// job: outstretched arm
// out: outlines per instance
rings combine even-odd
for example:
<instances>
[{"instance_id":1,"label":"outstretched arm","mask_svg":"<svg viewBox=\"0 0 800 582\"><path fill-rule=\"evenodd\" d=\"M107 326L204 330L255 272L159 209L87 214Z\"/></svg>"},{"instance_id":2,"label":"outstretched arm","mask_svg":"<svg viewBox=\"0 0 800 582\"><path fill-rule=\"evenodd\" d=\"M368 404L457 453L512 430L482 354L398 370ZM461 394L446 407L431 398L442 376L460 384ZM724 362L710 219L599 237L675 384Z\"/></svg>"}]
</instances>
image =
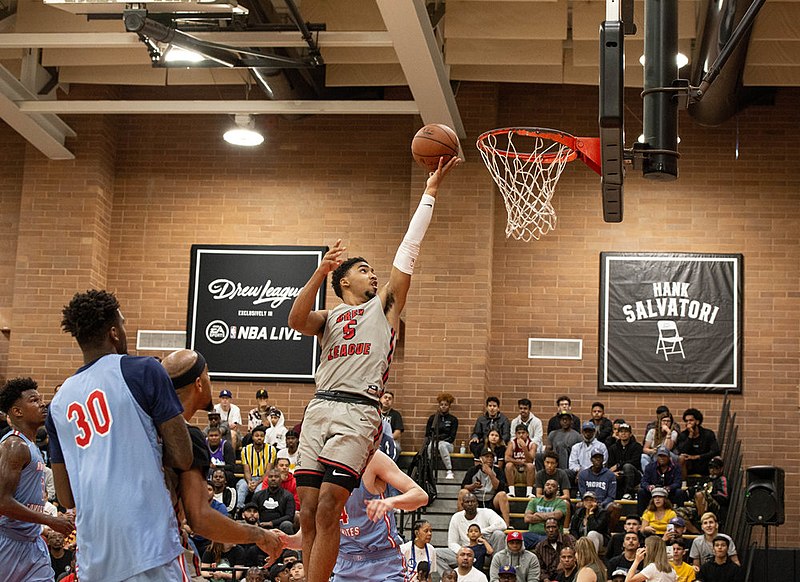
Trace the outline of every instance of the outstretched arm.
<instances>
[{"instance_id":1,"label":"outstretched arm","mask_svg":"<svg viewBox=\"0 0 800 582\"><path fill-rule=\"evenodd\" d=\"M338 239L331 249L325 254L321 262L306 284L301 290L293 304L288 317L288 323L291 328L305 335L313 336L321 334L327 317L327 310L312 311L319 288L324 284L326 276L337 268L343 262L342 255L346 249L342 244L342 239Z\"/></svg>"},{"instance_id":2,"label":"outstretched arm","mask_svg":"<svg viewBox=\"0 0 800 582\"><path fill-rule=\"evenodd\" d=\"M426 188L419 205L411 221L407 232L397 251L388 282L379 292L383 305L388 306L387 317L391 325L396 328L400 314L404 307L409 289L415 263L419 253L420 246L432 217L433 208L439 187L444 177L450 170L461 162L461 158L453 157L447 163L443 163L444 158L440 158L437 170L430 175L426 183Z\"/></svg>"}]
</instances>

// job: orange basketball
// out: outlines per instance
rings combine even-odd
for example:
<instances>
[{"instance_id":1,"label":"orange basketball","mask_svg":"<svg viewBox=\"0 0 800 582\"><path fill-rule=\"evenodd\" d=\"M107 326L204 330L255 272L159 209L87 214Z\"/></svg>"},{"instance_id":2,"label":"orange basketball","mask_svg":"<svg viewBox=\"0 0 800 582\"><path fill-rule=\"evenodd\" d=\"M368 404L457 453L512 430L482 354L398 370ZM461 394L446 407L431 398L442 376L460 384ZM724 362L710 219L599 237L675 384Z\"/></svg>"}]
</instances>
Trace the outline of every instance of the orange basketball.
<instances>
[{"instance_id":1,"label":"orange basketball","mask_svg":"<svg viewBox=\"0 0 800 582\"><path fill-rule=\"evenodd\" d=\"M444 157L446 162L459 153L459 141L455 132L448 126L441 124L428 124L421 128L415 135L411 144L411 149L414 160L425 169L430 172L436 171L440 157Z\"/></svg>"}]
</instances>

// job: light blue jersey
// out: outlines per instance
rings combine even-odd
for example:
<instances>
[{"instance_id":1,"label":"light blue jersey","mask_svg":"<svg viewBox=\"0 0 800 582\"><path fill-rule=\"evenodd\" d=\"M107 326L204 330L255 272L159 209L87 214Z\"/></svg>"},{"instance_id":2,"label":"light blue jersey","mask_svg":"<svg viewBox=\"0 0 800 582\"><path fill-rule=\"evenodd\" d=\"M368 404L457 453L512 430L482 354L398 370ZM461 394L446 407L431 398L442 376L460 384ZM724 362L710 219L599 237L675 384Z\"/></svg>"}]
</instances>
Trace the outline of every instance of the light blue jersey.
<instances>
[{"instance_id":1,"label":"light blue jersey","mask_svg":"<svg viewBox=\"0 0 800 582\"><path fill-rule=\"evenodd\" d=\"M0 443L10 438L20 438L27 446L30 453L30 462L21 470L18 484L14 494L14 499L32 511L43 513L46 494L45 485L44 469L45 465L38 447L23 434L19 431L13 430L0 438ZM11 536L33 540L41 534L41 524L21 521L10 518L4 515L0 515L0 534L5 533Z\"/></svg>"},{"instance_id":2,"label":"light blue jersey","mask_svg":"<svg viewBox=\"0 0 800 582\"><path fill-rule=\"evenodd\" d=\"M167 373L155 359L113 355L106 355L80 369L65 382L52 401L47 422L52 463L65 465L76 506L77 566L81 582L117 582L172 561L182 553L175 514L165 485L162 464L162 449L155 426L180 414L182 410Z\"/></svg>"}]
</instances>

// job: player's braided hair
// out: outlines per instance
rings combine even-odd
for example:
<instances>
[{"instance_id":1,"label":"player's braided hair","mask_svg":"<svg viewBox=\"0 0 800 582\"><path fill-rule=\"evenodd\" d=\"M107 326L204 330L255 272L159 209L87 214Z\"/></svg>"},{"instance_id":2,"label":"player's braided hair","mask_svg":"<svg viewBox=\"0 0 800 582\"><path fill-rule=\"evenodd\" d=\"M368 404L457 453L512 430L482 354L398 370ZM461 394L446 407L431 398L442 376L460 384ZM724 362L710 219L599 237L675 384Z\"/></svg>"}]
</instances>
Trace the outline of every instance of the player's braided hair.
<instances>
[{"instance_id":1,"label":"player's braided hair","mask_svg":"<svg viewBox=\"0 0 800 582\"><path fill-rule=\"evenodd\" d=\"M346 260L332 272L331 279L332 287L336 295L340 298L342 298L342 294L340 281L347 273L354 264L367 261L362 257L353 257Z\"/></svg>"},{"instance_id":2,"label":"player's braided hair","mask_svg":"<svg viewBox=\"0 0 800 582\"><path fill-rule=\"evenodd\" d=\"M61 324L63 331L70 333L81 346L101 343L111 327L117 323L118 317L119 303L113 293L103 290L96 290L92 289L84 293L76 293L68 305L62 309L63 318Z\"/></svg>"},{"instance_id":3,"label":"player's braided hair","mask_svg":"<svg viewBox=\"0 0 800 582\"><path fill-rule=\"evenodd\" d=\"M38 384L31 377L20 377L8 380L0 389L0 411L7 413L14 404L21 396L23 392L30 390L38 390Z\"/></svg>"}]
</instances>

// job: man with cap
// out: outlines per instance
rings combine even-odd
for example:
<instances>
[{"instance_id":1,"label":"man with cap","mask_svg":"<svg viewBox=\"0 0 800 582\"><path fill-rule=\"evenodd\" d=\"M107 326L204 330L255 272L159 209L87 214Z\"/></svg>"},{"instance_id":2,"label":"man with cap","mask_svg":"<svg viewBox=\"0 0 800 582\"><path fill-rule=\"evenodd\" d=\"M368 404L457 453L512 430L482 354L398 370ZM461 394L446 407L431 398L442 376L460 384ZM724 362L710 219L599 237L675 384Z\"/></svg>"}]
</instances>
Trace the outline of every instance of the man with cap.
<instances>
[{"instance_id":1,"label":"man with cap","mask_svg":"<svg viewBox=\"0 0 800 582\"><path fill-rule=\"evenodd\" d=\"M721 457L715 456L710 460L708 465L709 473L709 479L699 485L695 494L695 505L698 516L707 512L711 512L717 515L721 523L724 523L729 501L728 483L726 477L723 473L723 461Z\"/></svg>"},{"instance_id":2,"label":"man with cap","mask_svg":"<svg viewBox=\"0 0 800 582\"><path fill-rule=\"evenodd\" d=\"M270 579L275 582L288 582L290 578L289 569L285 564L281 563L277 563L272 566L269 570L270 575Z\"/></svg>"},{"instance_id":3,"label":"man with cap","mask_svg":"<svg viewBox=\"0 0 800 582\"><path fill-rule=\"evenodd\" d=\"M622 422L617 425L617 437L614 443L608 447L608 457L606 465L615 476L617 481L617 496L627 500L634 499L641 478L641 465L642 445L636 441L632 434L631 426L626 422Z\"/></svg>"},{"instance_id":4,"label":"man with cap","mask_svg":"<svg viewBox=\"0 0 800 582\"><path fill-rule=\"evenodd\" d=\"M596 428L593 422L587 421L582 424L582 432L583 440L572 447L569 458L569 472L573 478L582 471L592 466L591 457L597 450L602 451L604 465L608 458L608 452L606 446L597 440L596 435Z\"/></svg>"},{"instance_id":5,"label":"man with cap","mask_svg":"<svg viewBox=\"0 0 800 582\"><path fill-rule=\"evenodd\" d=\"M613 571L611 575L611 582L624 582L627 576L628 570L620 568Z\"/></svg>"},{"instance_id":6,"label":"man with cap","mask_svg":"<svg viewBox=\"0 0 800 582\"><path fill-rule=\"evenodd\" d=\"M681 488L682 475L680 467L673 462L669 451L665 446L658 446L656 453L656 462L648 464L644 471L637 497L637 513L642 516L650 501L652 490L657 487L665 489L668 497L675 507L680 506L685 499L685 495Z\"/></svg>"},{"instance_id":7,"label":"man with cap","mask_svg":"<svg viewBox=\"0 0 800 582\"><path fill-rule=\"evenodd\" d=\"M501 582L515 582L517 579L517 573L516 568L512 565L504 565L499 568L498 573L498 580Z\"/></svg>"},{"instance_id":8,"label":"man with cap","mask_svg":"<svg viewBox=\"0 0 800 582\"><path fill-rule=\"evenodd\" d=\"M547 437L548 443L546 450L554 452L558 455L559 461L558 466L568 472L570 453L573 446L581 442L581 434L573 429L573 415L568 410L560 410L557 414L560 424L560 428L549 432ZM575 476L567 474L571 479Z\"/></svg>"},{"instance_id":9,"label":"man with cap","mask_svg":"<svg viewBox=\"0 0 800 582\"><path fill-rule=\"evenodd\" d=\"M681 541L685 541L683 537L687 529L686 522L683 517L677 516L669 520L666 531L662 537L665 543L667 554L669 559L672 560L673 543Z\"/></svg>"},{"instance_id":10,"label":"man with cap","mask_svg":"<svg viewBox=\"0 0 800 582\"><path fill-rule=\"evenodd\" d=\"M582 502L573 515L570 524L570 533L577 539L584 537L588 538L594 544L597 551L606 544L609 537L609 513L598 505L594 491L588 489L582 496Z\"/></svg>"},{"instance_id":11,"label":"man with cap","mask_svg":"<svg viewBox=\"0 0 800 582\"><path fill-rule=\"evenodd\" d=\"M232 392L227 389L222 389L219 394L219 402L214 405L214 410L220 414L222 422L226 423L230 431L231 444L237 449L239 448L239 441L240 437L239 430L242 424L242 420L240 408L231 402L232 398Z\"/></svg>"},{"instance_id":12,"label":"man with cap","mask_svg":"<svg viewBox=\"0 0 800 582\"><path fill-rule=\"evenodd\" d=\"M170 378L183 408L183 417L187 423L192 445L192 465L188 471L177 472L178 485L179 513L183 512L189 526L194 533L215 541L230 543L255 543L275 561L285 545L285 541L281 536L253 525L239 523L229 519L213 509L209 503L208 489L206 478L210 465L210 459L206 443L201 431L188 423L197 410L212 408L211 385L205 360L199 352L183 349L174 352L165 357L162 363Z\"/></svg>"},{"instance_id":13,"label":"man with cap","mask_svg":"<svg viewBox=\"0 0 800 582\"><path fill-rule=\"evenodd\" d=\"M468 493L474 494L478 501L478 506L484 508L493 508L499 512L506 524L510 523L509 502L507 492L508 488L504 473L493 465L494 457L493 451L487 447L480 451L480 464L471 467L466 473L461 485L462 489L459 492L457 505L458 511L463 508L462 501L464 496Z\"/></svg>"},{"instance_id":14,"label":"man with cap","mask_svg":"<svg viewBox=\"0 0 800 582\"><path fill-rule=\"evenodd\" d=\"M498 576L503 568L511 567L514 571L517 582L539 582L540 574L540 566L538 558L534 553L525 549L523 543L523 534L518 531L511 531L506 538L506 548L495 553L492 559L489 578L490 582L496 582L503 579Z\"/></svg>"},{"instance_id":15,"label":"man with cap","mask_svg":"<svg viewBox=\"0 0 800 582\"><path fill-rule=\"evenodd\" d=\"M595 447L591 450L590 457L591 466L587 469L582 470L577 477L578 491L581 499L588 490L594 493L597 503L600 508L608 511L608 518L612 530L618 522L622 509L621 505L615 502L617 484L615 475L607 468L603 466L604 459L603 452L601 448L602 444L598 442Z\"/></svg>"},{"instance_id":16,"label":"man with cap","mask_svg":"<svg viewBox=\"0 0 800 582\"><path fill-rule=\"evenodd\" d=\"M565 395L561 395L556 398L557 410L555 415L549 419L547 427L547 434L558 430L563 426L561 423L561 416L565 413L570 413L571 426L576 432L580 431L581 425L580 418L571 412L571 400L569 396Z\"/></svg>"},{"instance_id":17,"label":"man with cap","mask_svg":"<svg viewBox=\"0 0 800 582\"><path fill-rule=\"evenodd\" d=\"M256 407L249 411L248 416L248 431L252 431L256 426L265 425L268 421L268 413L270 408L269 401L269 395L267 390L262 388L257 390L255 396L257 403Z\"/></svg>"}]
</instances>

